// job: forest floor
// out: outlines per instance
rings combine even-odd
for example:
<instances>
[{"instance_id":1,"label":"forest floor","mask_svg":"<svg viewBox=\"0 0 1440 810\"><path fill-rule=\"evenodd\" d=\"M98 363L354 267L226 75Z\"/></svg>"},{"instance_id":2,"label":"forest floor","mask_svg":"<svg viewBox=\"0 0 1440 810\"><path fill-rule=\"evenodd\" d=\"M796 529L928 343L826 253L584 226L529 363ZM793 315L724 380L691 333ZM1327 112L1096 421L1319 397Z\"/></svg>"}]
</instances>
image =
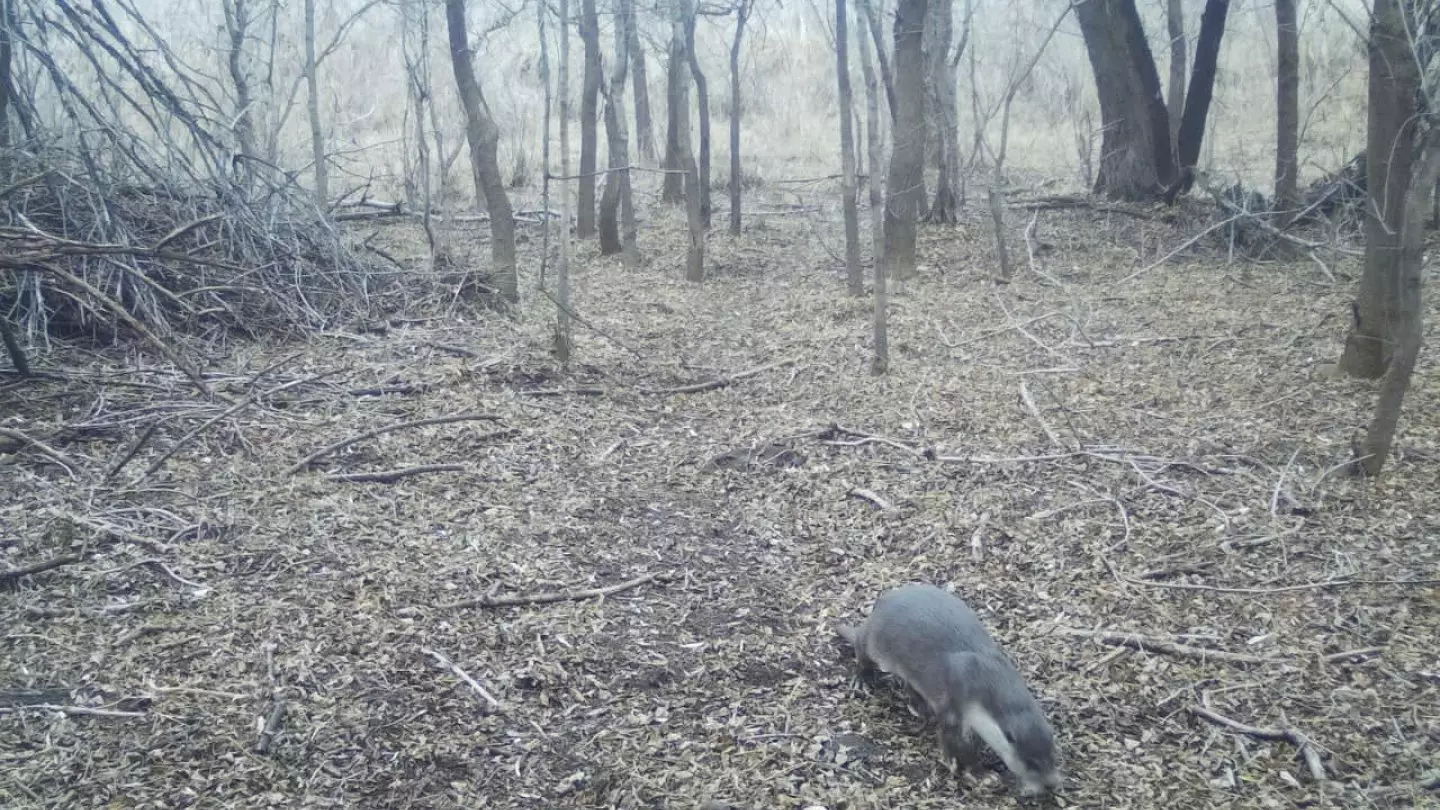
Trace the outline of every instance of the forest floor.
<instances>
[{"instance_id":1,"label":"forest floor","mask_svg":"<svg viewBox=\"0 0 1440 810\"><path fill-rule=\"evenodd\" d=\"M667 215L645 225L646 267L632 272L581 244L575 267L576 361L565 371L549 352L553 307L530 300L517 318L462 312L348 326L295 343L217 345L208 378L242 408L200 399L170 367L137 354L57 347L37 360L61 378L0 382L0 424L49 446L0 446L0 573L59 559L57 568L0 579L0 804L4 807L568 807L905 808L1040 806L1146 808L1440 806L1440 386L1432 337L1406 403L1393 458L1379 481L1349 477L1340 470L1373 408L1375 385L1320 373L1340 352L1357 264L1340 262L1331 281L1314 262L1231 264L1216 240L1136 276L1200 225L1085 211L1041 213L1034 226L1035 266L1020 236L1030 214L1014 211L1016 280L995 285L990 232L973 210L959 228L924 228L920 277L892 302L890 374L870 376L871 308L836 280L842 248L833 211L757 210L742 240L716 233L703 286L680 281L685 236ZM915 579L952 586L975 606L1041 698L1061 742L1065 787L1056 798L1022 802L999 773L978 781L955 776L896 690L860 688L835 625L862 617L881 590ZM463 602L612 588L605 597L467 607ZM425 464L453 465L386 483L336 477ZM392 430L305 461L330 444L404 421L471 416ZM414 232L373 226L399 252ZM1271 740L1222 721L1290 734Z\"/></svg>"}]
</instances>

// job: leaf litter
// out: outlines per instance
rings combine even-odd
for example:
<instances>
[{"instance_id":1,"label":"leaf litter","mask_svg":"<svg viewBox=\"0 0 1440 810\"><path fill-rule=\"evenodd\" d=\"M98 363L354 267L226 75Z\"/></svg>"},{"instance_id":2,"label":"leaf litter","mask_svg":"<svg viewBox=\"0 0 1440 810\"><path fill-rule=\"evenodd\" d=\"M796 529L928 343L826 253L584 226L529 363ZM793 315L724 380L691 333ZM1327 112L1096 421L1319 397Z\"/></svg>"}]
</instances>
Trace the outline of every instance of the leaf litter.
<instances>
[{"instance_id":1,"label":"leaf litter","mask_svg":"<svg viewBox=\"0 0 1440 810\"><path fill-rule=\"evenodd\" d=\"M980 613L1038 693L1059 735L1066 781L1057 806L1130 807L1435 806L1440 772L1440 487L1434 353L1422 356L1385 478L1365 482L1338 471L1373 404L1373 384L1320 376L1316 365L1339 355L1355 265L1333 286L1308 263L1231 266L1214 244L1122 283L1187 236L1186 225L1074 212L1045 216L1035 236L1061 246L1004 287L989 280L990 242L977 217L957 230L922 228L922 275L893 300L890 375L869 377L870 303L843 295L833 210L797 217L758 217L742 241L717 233L709 244L713 276L699 288L678 280L685 235L667 213L647 224L647 267L632 273L581 244L576 264L577 363L562 370L548 353L548 307L537 302L518 319L458 311L318 334L305 345L236 344L219 350L206 377L230 402L198 401L178 373L121 355L55 350L62 376L0 386L0 573L0 805L7 807L1008 807L1019 801L1001 778L957 777L897 691L861 689L835 625L862 616L880 590L914 579L954 586Z\"/></svg>"}]
</instances>

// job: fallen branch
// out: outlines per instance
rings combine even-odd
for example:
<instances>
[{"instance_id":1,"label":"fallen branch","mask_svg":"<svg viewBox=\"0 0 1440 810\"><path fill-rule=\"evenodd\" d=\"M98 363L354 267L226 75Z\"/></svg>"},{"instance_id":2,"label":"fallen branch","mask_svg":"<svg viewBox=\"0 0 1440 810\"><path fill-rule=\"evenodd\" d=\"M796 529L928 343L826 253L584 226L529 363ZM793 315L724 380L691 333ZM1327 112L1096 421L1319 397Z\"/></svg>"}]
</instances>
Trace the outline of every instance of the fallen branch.
<instances>
[{"instance_id":1,"label":"fallen branch","mask_svg":"<svg viewBox=\"0 0 1440 810\"><path fill-rule=\"evenodd\" d=\"M261 755L268 754L275 738L279 732L288 706L283 699L276 699L267 715L255 747L255 753Z\"/></svg>"},{"instance_id":2,"label":"fallen branch","mask_svg":"<svg viewBox=\"0 0 1440 810\"><path fill-rule=\"evenodd\" d=\"M467 413L463 414L423 419L391 424L331 444L320 449L293 465L285 471L285 475L292 475L306 468L320 458L357 443L390 432L410 428L469 421L498 421L502 417L492 414ZM499 431L491 436L508 433L510 431Z\"/></svg>"},{"instance_id":3,"label":"fallen branch","mask_svg":"<svg viewBox=\"0 0 1440 810\"><path fill-rule=\"evenodd\" d=\"M422 648L422 651L435 658L438 663L448 668L458 677L468 685L490 704L493 709L498 712L504 712L504 708L500 702L484 688L481 684L445 655L435 650L428 648Z\"/></svg>"},{"instance_id":4,"label":"fallen branch","mask_svg":"<svg viewBox=\"0 0 1440 810\"><path fill-rule=\"evenodd\" d=\"M0 707L0 714L27 711L45 711L58 712L72 716L86 716L133 719L149 717L148 713L113 710L76 706L52 704L32 704L21 706Z\"/></svg>"},{"instance_id":5,"label":"fallen branch","mask_svg":"<svg viewBox=\"0 0 1440 810\"><path fill-rule=\"evenodd\" d=\"M550 603L565 601L576 601L607 596L651 582L663 583L673 578L670 574L651 573L614 585L586 590L500 597L484 597L440 605L441 609L455 609L479 607L485 608Z\"/></svg>"},{"instance_id":6,"label":"fallen branch","mask_svg":"<svg viewBox=\"0 0 1440 810\"><path fill-rule=\"evenodd\" d=\"M19 443L33 447L38 452L64 467L71 477L75 477L74 462L62 453L20 431L7 428L0 428L0 436L7 437Z\"/></svg>"},{"instance_id":7,"label":"fallen branch","mask_svg":"<svg viewBox=\"0 0 1440 810\"><path fill-rule=\"evenodd\" d=\"M1440 584L1440 579L1341 579L1302 583L1293 585L1262 588L1234 587L1220 586L1181 582L1164 582L1133 578L1122 574L1121 579L1131 584L1162 588L1254 595L1265 595L1309 590L1339 588L1365 585L1384 586L1429 586Z\"/></svg>"},{"instance_id":8,"label":"fallen branch","mask_svg":"<svg viewBox=\"0 0 1440 810\"><path fill-rule=\"evenodd\" d=\"M73 555L69 555L55 558L28 566L23 568L0 571L0 589L8 588L23 578L67 565L73 564L82 561L81 557Z\"/></svg>"},{"instance_id":9,"label":"fallen branch","mask_svg":"<svg viewBox=\"0 0 1440 810\"><path fill-rule=\"evenodd\" d=\"M465 466L458 464L429 464L378 472L339 474L327 476L324 480L342 482L360 482L393 483L402 478L417 475L438 472L460 472L465 470Z\"/></svg>"},{"instance_id":10,"label":"fallen branch","mask_svg":"<svg viewBox=\"0 0 1440 810\"><path fill-rule=\"evenodd\" d=\"M888 511L892 509L891 505L877 494L870 490L856 487L849 490L848 495L870 502L881 511Z\"/></svg>"},{"instance_id":11,"label":"fallen branch","mask_svg":"<svg viewBox=\"0 0 1440 810\"><path fill-rule=\"evenodd\" d=\"M606 394L605 389L600 387L575 387L573 388L529 390L515 392L522 395L540 397L571 395L588 396L596 396Z\"/></svg>"},{"instance_id":12,"label":"fallen branch","mask_svg":"<svg viewBox=\"0 0 1440 810\"><path fill-rule=\"evenodd\" d=\"M1019 392L1023 402L1052 445L1061 449L1065 446L1053 429L1046 422L1028 390L1026 383L1022 380L1019 385Z\"/></svg>"},{"instance_id":13,"label":"fallen branch","mask_svg":"<svg viewBox=\"0 0 1440 810\"><path fill-rule=\"evenodd\" d=\"M1131 633L1073 628L1059 628L1060 633L1073 637L1088 638L1109 646L1127 647L1134 650L1204 660L1215 660L1235 663L1256 664L1271 663L1282 659L1275 657L1266 657L1190 646L1166 640L1156 639Z\"/></svg>"},{"instance_id":14,"label":"fallen branch","mask_svg":"<svg viewBox=\"0 0 1440 810\"><path fill-rule=\"evenodd\" d=\"M1238 732L1257 739L1289 742L1297 748L1309 771L1312 778L1317 782L1325 781L1326 775L1318 750L1311 739L1302 732L1288 727L1276 729L1255 727L1238 722L1199 705L1191 705L1186 708L1189 713L1215 724Z\"/></svg>"},{"instance_id":15,"label":"fallen branch","mask_svg":"<svg viewBox=\"0 0 1440 810\"><path fill-rule=\"evenodd\" d=\"M664 389L651 389L644 392L646 393L664 396L702 392L726 387L734 383L760 374L773 369L786 366L797 362L800 358L792 357L705 382Z\"/></svg>"}]
</instances>

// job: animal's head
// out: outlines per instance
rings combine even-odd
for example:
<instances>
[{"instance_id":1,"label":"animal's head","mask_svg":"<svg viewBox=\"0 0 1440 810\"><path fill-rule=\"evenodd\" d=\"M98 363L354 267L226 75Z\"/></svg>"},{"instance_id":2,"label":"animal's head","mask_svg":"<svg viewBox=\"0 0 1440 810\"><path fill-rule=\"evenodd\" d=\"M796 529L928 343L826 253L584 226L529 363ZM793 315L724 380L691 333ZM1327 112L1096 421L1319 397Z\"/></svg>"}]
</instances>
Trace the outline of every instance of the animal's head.
<instances>
[{"instance_id":1,"label":"animal's head","mask_svg":"<svg viewBox=\"0 0 1440 810\"><path fill-rule=\"evenodd\" d=\"M1061 786L1061 780L1057 765L1056 749L1053 731L1033 701L1028 704L997 718L997 723L1014 756L1004 758L1019 782L1022 794L1033 795L1056 790Z\"/></svg>"}]
</instances>

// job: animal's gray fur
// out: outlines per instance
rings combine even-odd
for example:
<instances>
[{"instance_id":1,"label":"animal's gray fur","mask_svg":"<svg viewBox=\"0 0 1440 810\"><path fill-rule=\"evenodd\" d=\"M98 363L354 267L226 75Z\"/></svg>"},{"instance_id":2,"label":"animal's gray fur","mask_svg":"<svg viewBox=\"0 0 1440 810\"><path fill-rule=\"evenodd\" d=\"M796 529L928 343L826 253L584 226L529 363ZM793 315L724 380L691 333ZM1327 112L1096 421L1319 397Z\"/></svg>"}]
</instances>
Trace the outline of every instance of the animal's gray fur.
<instances>
[{"instance_id":1,"label":"animal's gray fur","mask_svg":"<svg viewBox=\"0 0 1440 810\"><path fill-rule=\"evenodd\" d=\"M841 626L840 635L854 645L860 675L870 681L878 670L898 676L928 707L938 722L940 743L946 754L968 769L976 766L979 740L984 742L1002 758L1028 796L1060 787L1053 731L1023 679L964 601L943 589L927 584L908 584L881 594L868 619L858 627Z\"/></svg>"}]
</instances>

